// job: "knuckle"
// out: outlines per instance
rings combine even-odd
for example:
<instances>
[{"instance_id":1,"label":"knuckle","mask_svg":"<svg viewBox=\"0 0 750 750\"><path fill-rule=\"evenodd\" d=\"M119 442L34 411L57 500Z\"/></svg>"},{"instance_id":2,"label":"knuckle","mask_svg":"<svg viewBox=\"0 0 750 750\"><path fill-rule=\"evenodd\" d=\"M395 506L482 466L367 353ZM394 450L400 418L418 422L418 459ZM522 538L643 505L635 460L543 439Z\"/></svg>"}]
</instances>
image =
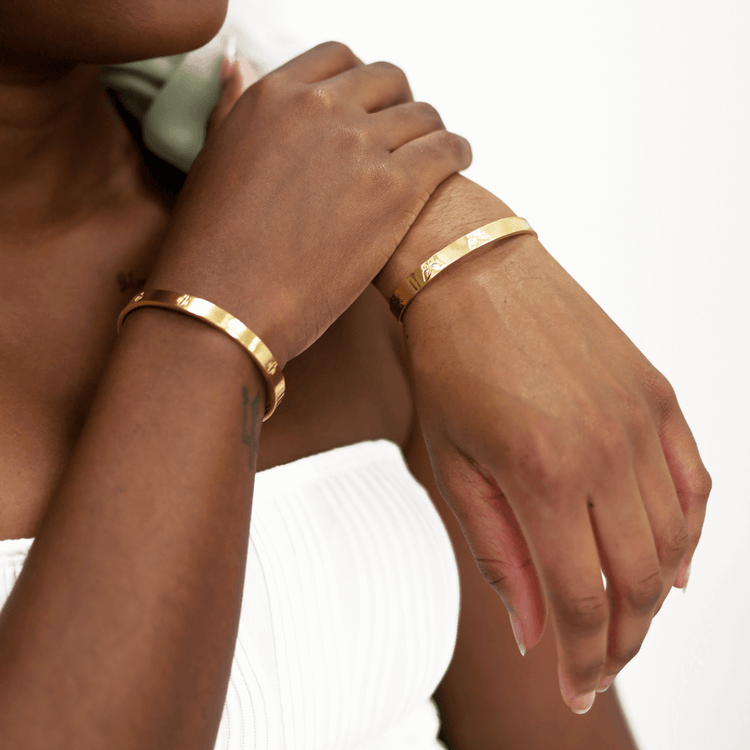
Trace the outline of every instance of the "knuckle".
<instances>
[{"instance_id":1,"label":"knuckle","mask_svg":"<svg viewBox=\"0 0 750 750\"><path fill-rule=\"evenodd\" d=\"M391 62L383 60L371 64L371 67L375 68L379 72L383 72L400 79L402 83L408 83L408 79L403 69Z\"/></svg>"},{"instance_id":2,"label":"knuckle","mask_svg":"<svg viewBox=\"0 0 750 750\"><path fill-rule=\"evenodd\" d=\"M689 530L681 514L671 529L667 530L661 542L660 548L664 559L668 562L673 563L682 559L689 548L690 543Z\"/></svg>"},{"instance_id":3,"label":"knuckle","mask_svg":"<svg viewBox=\"0 0 750 750\"><path fill-rule=\"evenodd\" d=\"M455 154L462 155L466 148L467 141L461 136L446 130L444 128L438 132L444 133L444 139L446 148L450 150Z\"/></svg>"},{"instance_id":4,"label":"knuckle","mask_svg":"<svg viewBox=\"0 0 750 750\"><path fill-rule=\"evenodd\" d=\"M663 578L660 569L657 568L626 588L625 596L629 605L635 612L644 614L650 612L658 601L663 590Z\"/></svg>"},{"instance_id":5,"label":"knuckle","mask_svg":"<svg viewBox=\"0 0 750 750\"><path fill-rule=\"evenodd\" d=\"M312 108L313 110L330 111L334 109L338 101L336 93L333 88L326 86L319 82L299 89L297 96L303 101L305 108Z\"/></svg>"},{"instance_id":6,"label":"knuckle","mask_svg":"<svg viewBox=\"0 0 750 750\"><path fill-rule=\"evenodd\" d=\"M677 400L675 391L673 387L666 377L659 370L653 369L643 378L644 386L654 402L654 406L657 414L663 418L677 407Z\"/></svg>"},{"instance_id":7,"label":"knuckle","mask_svg":"<svg viewBox=\"0 0 750 750\"><path fill-rule=\"evenodd\" d=\"M630 442L630 437L626 428L619 420L609 417L601 417L595 422L594 434L596 443L607 459L607 463L614 461L621 461L623 457L629 455L631 449Z\"/></svg>"},{"instance_id":8,"label":"knuckle","mask_svg":"<svg viewBox=\"0 0 750 750\"><path fill-rule=\"evenodd\" d=\"M432 137L427 140L428 147L432 148L434 151L442 153L448 150L452 150L456 146L454 137L453 139L446 129L440 129L433 132Z\"/></svg>"},{"instance_id":9,"label":"knuckle","mask_svg":"<svg viewBox=\"0 0 750 750\"><path fill-rule=\"evenodd\" d=\"M328 41L318 45L321 47L329 48L341 56L345 60L351 60L356 57L349 46L339 41Z\"/></svg>"},{"instance_id":10,"label":"knuckle","mask_svg":"<svg viewBox=\"0 0 750 750\"><path fill-rule=\"evenodd\" d=\"M609 618L609 603L605 594L598 592L593 593L576 594L569 598L562 597L558 601L558 609L562 618L576 630L585 632L596 631L605 625Z\"/></svg>"},{"instance_id":11,"label":"knuckle","mask_svg":"<svg viewBox=\"0 0 750 750\"><path fill-rule=\"evenodd\" d=\"M574 665L568 670L575 683L585 689L589 686L597 682L602 674L606 663L606 659L602 658L603 660L580 666Z\"/></svg>"},{"instance_id":12,"label":"knuckle","mask_svg":"<svg viewBox=\"0 0 750 750\"><path fill-rule=\"evenodd\" d=\"M693 497L706 503L712 489L712 479L709 473L699 460L700 468L691 475L687 482L687 491Z\"/></svg>"},{"instance_id":13,"label":"knuckle","mask_svg":"<svg viewBox=\"0 0 750 750\"><path fill-rule=\"evenodd\" d=\"M499 558L491 558L475 557L475 564L486 583L498 593L508 608L507 594L515 590L517 586L519 573L534 565L532 556L528 554L518 561Z\"/></svg>"},{"instance_id":14,"label":"knuckle","mask_svg":"<svg viewBox=\"0 0 750 750\"><path fill-rule=\"evenodd\" d=\"M640 399L629 394L625 400L624 406L627 417L628 424L632 430L640 434L647 430L654 429L654 421L649 407Z\"/></svg>"},{"instance_id":15,"label":"knuckle","mask_svg":"<svg viewBox=\"0 0 750 750\"><path fill-rule=\"evenodd\" d=\"M426 102L415 102L413 106L418 111L419 115L436 123L441 127L445 128L442 119L437 109L432 105Z\"/></svg>"},{"instance_id":16,"label":"knuckle","mask_svg":"<svg viewBox=\"0 0 750 750\"><path fill-rule=\"evenodd\" d=\"M628 650L621 653L616 653L611 656L611 661L613 665L616 665L616 671L619 672L638 654L641 649L642 643L639 643L638 645Z\"/></svg>"},{"instance_id":17,"label":"knuckle","mask_svg":"<svg viewBox=\"0 0 750 750\"><path fill-rule=\"evenodd\" d=\"M368 150L373 144L372 136L366 127L357 125L339 124L336 130L338 138L346 151L356 150L354 151Z\"/></svg>"},{"instance_id":18,"label":"knuckle","mask_svg":"<svg viewBox=\"0 0 750 750\"><path fill-rule=\"evenodd\" d=\"M558 498L567 495L576 463L566 451L554 433L554 429L540 423L539 428L532 433L521 438L513 450L513 462L516 470L530 486L537 496L549 498Z\"/></svg>"},{"instance_id":19,"label":"knuckle","mask_svg":"<svg viewBox=\"0 0 750 750\"><path fill-rule=\"evenodd\" d=\"M505 567L501 561L495 559L481 558L475 558L475 562L483 578L490 586L504 590L508 588L511 582L510 571Z\"/></svg>"},{"instance_id":20,"label":"knuckle","mask_svg":"<svg viewBox=\"0 0 750 750\"><path fill-rule=\"evenodd\" d=\"M460 136L450 132L442 125L430 132L430 137L421 139L420 143L420 147L426 150L431 157L450 158L451 162L457 159L463 160L466 148L466 141Z\"/></svg>"},{"instance_id":21,"label":"knuckle","mask_svg":"<svg viewBox=\"0 0 750 750\"><path fill-rule=\"evenodd\" d=\"M461 161L464 157L467 147L467 142L462 137L450 132L443 130L447 135L448 143L452 158Z\"/></svg>"},{"instance_id":22,"label":"knuckle","mask_svg":"<svg viewBox=\"0 0 750 750\"><path fill-rule=\"evenodd\" d=\"M654 424L648 404L644 400L642 396L624 387L618 385L615 390L617 397L617 401L620 413L624 416L625 425L629 428L639 432Z\"/></svg>"}]
</instances>

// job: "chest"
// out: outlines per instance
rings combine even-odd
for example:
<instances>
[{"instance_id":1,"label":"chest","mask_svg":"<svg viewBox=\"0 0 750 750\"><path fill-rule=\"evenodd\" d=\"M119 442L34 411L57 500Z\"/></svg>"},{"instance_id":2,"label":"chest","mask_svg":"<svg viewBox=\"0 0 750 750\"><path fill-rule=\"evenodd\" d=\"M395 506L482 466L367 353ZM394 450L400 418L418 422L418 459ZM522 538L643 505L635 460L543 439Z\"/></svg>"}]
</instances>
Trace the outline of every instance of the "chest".
<instances>
[{"instance_id":1,"label":"chest","mask_svg":"<svg viewBox=\"0 0 750 750\"><path fill-rule=\"evenodd\" d=\"M54 307L44 305L42 291L54 288L52 274L40 271L38 285L0 295L0 314L7 323L0 333L0 539L33 538L57 486L65 472L116 340L116 317L149 273L148 253L106 267L98 266L96 272L77 270L78 293L70 290L73 278L58 293ZM387 439L406 447L415 414L410 390L402 363L403 341L401 330L378 291L370 285L355 303L313 345L285 367L287 394L271 420L263 424L257 466L258 472L324 451L365 440ZM95 287L98 279L106 280L98 295L81 291Z\"/></svg>"}]
</instances>

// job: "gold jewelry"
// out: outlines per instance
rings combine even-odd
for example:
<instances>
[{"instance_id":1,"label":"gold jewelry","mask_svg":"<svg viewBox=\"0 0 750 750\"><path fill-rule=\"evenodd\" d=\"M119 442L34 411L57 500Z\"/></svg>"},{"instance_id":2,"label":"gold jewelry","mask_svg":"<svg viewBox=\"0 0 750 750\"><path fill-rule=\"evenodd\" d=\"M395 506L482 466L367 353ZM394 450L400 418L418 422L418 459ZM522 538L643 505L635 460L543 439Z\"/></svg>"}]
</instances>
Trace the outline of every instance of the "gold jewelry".
<instances>
[{"instance_id":1,"label":"gold jewelry","mask_svg":"<svg viewBox=\"0 0 750 750\"><path fill-rule=\"evenodd\" d=\"M121 311L117 323L117 331L119 335L124 318L132 311L143 306L154 306L176 310L201 320L226 333L242 346L260 368L267 384L267 401L263 422L269 419L285 395L285 382L282 371L272 353L256 334L228 312L204 299L186 294L163 290L151 290L137 293L128 305Z\"/></svg>"},{"instance_id":2,"label":"gold jewelry","mask_svg":"<svg viewBox=\"0 0 750 750\"><path fill-rule=\"evenodd\" d=\"M390 309L400 323L406 308L422 288L450 265L456 261L493 240L510 237L521 234L531 234L538 236L525 219L514 216L492 222L473 231L456 240L421 264L397 289L390 300Z\"/></svg>"}]
</instances>

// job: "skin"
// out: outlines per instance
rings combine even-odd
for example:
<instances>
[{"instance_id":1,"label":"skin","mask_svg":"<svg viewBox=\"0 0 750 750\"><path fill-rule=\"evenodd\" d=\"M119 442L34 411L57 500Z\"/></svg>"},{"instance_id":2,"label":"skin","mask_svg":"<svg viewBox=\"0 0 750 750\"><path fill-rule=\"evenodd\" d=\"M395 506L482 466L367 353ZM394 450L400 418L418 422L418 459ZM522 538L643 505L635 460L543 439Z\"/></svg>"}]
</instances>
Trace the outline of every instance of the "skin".
<instances>
[{"instance_id":1,"label":"skin","mask_svg":"<svg viewBox=\"0 0 750 750\"><path fill-rule=\"evenodd\" d=\"M136 3L117 0L85 5L86 13L73 13L73 4L41 0L0 4L0 247L13 246L13 252L26 253L43 238L60 238L124 200L123 186L135 184L142 159L125 126L99 82L100 66L192 51L206 44L218 33L226 17L227 0L142 0ZM65 265L86 263L83 253L66 247Z\"/></svg>"},{"instance_id":2,"label":"skin","mask_svg":"<svg viewBox=\"0 0 750 750\"><path fill-rule=\"evenodd\" d=\"M99 66L180 53L201 47L213 38L225 21L226 3L141 2L134 14L132 3L93 4L78 16L49 0L35 0L21 4L5 4L0 10L0 258L7 279L18 278L31 285L41 275L32 264L43 254L47 279L68 279L73 272L82 277L94 274L97 259L91 257L91 245L74 241L76 230L102 219L110 227L118 216L122 222L131 198L142 187L140 154L99 83ZM134 266L127 255L129 245L105 247L121 291L126 294L141 279L121 272ZM474 218L467 212L467 230L499 217L494 203L490 211ZM544 609L534 623L529 645L538 643L547 616ZM423 292L410 313L412 320L425 306L438 292ZM253 424L248 433L254 434L257 418L255 404L245 403L245 425ZM49 294L47 304L50 311L57 301ZM455 289L461 270L452 270ZM462 233L450 227L449 240ZM465 179L455 175L450 186ZM424 358L434 364L436 353ZM85 281L78 282L83 291L88 289ZM413 361L424 349L412 352ZM445 246L442 238L434 246ZM670 579L674 581L674 564Z\"/></svg>"}]
</instances>

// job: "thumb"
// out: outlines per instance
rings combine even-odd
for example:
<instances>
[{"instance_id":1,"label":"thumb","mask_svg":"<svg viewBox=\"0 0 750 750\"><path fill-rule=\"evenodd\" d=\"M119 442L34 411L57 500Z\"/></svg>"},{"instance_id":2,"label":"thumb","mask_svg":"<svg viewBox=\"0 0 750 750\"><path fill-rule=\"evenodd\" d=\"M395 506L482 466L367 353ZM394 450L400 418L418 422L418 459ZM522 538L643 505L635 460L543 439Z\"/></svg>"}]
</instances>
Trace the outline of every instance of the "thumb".
<instances>
[{"instance_id":1,"label":"thumb","mask_svg":"<svg viewBox=\"0 0 750 750\"><path fill-rule=\"evenodd\" d=\"M219 79L223 90L221 95L210 115L207 126L207 136L220 125L232 109L239 98L258 78L253 68L247 60L240 55L232 63L224 55L219 71Z\"/></svg>"},{"instance_id":2,"label":"thumb","mask_svg":"<svg viewBox=\"0 0 750 750\"><path fill-rule=\"evenodd\" d=\"M443 455L433 465L437 486L454 513L477 565L486 582L498 593L508 611L513 631L522 654L541 640L546 625L547 603L529 546L510 502L489 471L477 466L467 455L448 447Z\"/></svg>"}]
</instances>

